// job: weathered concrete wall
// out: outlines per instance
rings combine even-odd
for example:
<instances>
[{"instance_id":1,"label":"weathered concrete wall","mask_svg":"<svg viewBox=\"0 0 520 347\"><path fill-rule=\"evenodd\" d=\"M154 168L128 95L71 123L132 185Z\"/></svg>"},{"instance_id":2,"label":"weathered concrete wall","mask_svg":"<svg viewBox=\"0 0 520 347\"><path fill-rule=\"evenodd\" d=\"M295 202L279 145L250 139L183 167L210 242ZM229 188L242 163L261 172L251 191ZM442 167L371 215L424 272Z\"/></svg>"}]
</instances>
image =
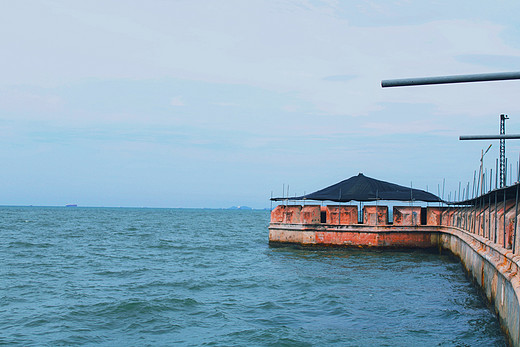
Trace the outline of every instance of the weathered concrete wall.
<instances>
[{"instance_id":1,"label":"weathered concrete wall","mask_svg":"<svg viewBox=\"0 0 520 347\"><path fill-rule=\"evenodd\" d=\"M269 240L271 244L279 244L290 243L299 244L303 246L336 246L402 248L433 248L438 246L438 236L437 227L425 227L420 230L412 226L404 226L398 227L387 225L376 226L356 225L334 225L328 224L312 225L271 223L269 230Z\"/></svg>"},{"instance_id":2,"label":"weathered concrete wall","mask_svg":"<svg viewBox=\"0 0 520 347\"><path fill-rule=\"evenodd\" d=\"M421 207L399 206L394 206L393 211L393 225L400 225L413 226L420 225Z\"/></svg>"},{"instance_id":3,"label":"weathered concrete wall","mask_svg":"<svg viewBox=\"0 0 520 347\"><path fill-rule=\"evenodd\" d=\"M358 211L357 206L348 205L344 206L338 205L330 205L326 207L326 224L342 224L344 225L357 224L358 220Z\"/></svg>"},{"instance_id":4,"label":"weathered concrete wall","mask_svg":"<svg viewBox=\"0 0 520 347\"><path fill-rule=\"evenodd\" d=\"M519 303L520 295L519 265L520 257L514 255L509 251L480 236L470 234L458 228L451 227L441 231L439 240L442 247L449 250L460 258L462 263L468 272L483 290L488 300L493 304L502 326L509 338L513 346L520 346L520 307Z\"/></svg>"},{"instance_id":5,"label":"weathered concrete wall","mask_svg":"<svg viewBox=\"0 0 520 347\"><path fill-rule=\"evenodd\" d=\"M304 224L315 224L320 223L321 217L320 212L321 214L321 206L317 205L307 205L302 207L301 214L301 223Z\"/></svg>"},{"instance_id":6,"label":"weathered concrete wall","mask_svg":"<svg viewBox=\"0 0 520 347\"><path fill-rule=\"evenodd\" d=\"M384 225L388 224L388 206L363 206L363 224L374 226L379 225Z\"/></svg>"}]
</instances>

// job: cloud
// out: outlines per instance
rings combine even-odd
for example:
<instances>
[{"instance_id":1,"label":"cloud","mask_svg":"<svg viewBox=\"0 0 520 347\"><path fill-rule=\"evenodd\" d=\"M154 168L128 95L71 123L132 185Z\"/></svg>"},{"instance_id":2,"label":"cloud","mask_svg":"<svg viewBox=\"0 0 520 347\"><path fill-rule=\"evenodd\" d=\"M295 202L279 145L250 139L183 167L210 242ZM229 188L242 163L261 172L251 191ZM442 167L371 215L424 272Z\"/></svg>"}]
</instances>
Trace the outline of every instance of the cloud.
<instances>
[{"instance_id":1,"label":"cloud","mask_svg":"<svg viewBox=\"0 0 520 347\"><path fill-rule=\"evenodd\" d=\"M356 75L334 75L330 76L327 76L322 79L326 81L338 82L342 82L349 81L357 77Z\"/></svg>"},{"instance_id":2,"label":"cloud","mask_svg":"<svg viewBox=\"0 0 520 347\"><path fill-rule=\"evenodd\" d=\"M305 2L305 6L290 1L264 2L246 2L229 1L203 7L194 2L153 2L145 6L123 7L116 1L103 2L103 10L94 3L73 3L57 0L28 11L22 6L13 5L9 10L11 15L23 14L32 25L42 29L36 35L31 28L19 26L10 31L10 22L1 23L10 34L1 41L5 50L3 66L19 66L15 69L0 68L3 84L22 83L44 84L53 83L68 83L86 78L105 79L131 78L136 79L176 78L213 83L247 85L282 93L293 93L310 102L324 114L357 116L376 111L380 102L409 98L409 92L383 92L378 84L382 78L478 72L474 64L457 58L467 56L480 57L495 51L510 56L520 56L520 51L506 44L502 37L506 25L450 14L449 19L439 20L444 12L429 3L418 5L407 2L366 2L360 7L328 1ZM432 89L419 101L438 104L443 113L467 108L467 112L489 112L473 104L467 95L437 94L438 89ZM371 18L384 25L364 27L362 18ZM52 37L52 51L48 47L48 37ZM181 106L182 100L172 102L172 106ZM405 21L418 15L421 20ZM72 27L72 31L62 31L62 27ZM37 60L22 58L38 56ZM82 37L81 43L75 37Z\"/></svg>"},{"instance_id":3,"label":"cloud","mask_svg":"<svg viewBox=\"0 0 520 347\"><path fill-rule=\"evenodd\" d=\"M223 107L227 107L240 106L237 103L233 102L216 102L212 104Z\"/></svg>"},{"instance_id":4,"label":"cloud","mask_svg":"<svg viewBox=\"0 0 520 347\"><path fill-rule=\"evenodd\" d=\"M113 177L133 171L121 164L135 165L146 178L151 172L164 174L168 182L189 180L196 171L203 185L211 179L204 168L207 162L217 163L222 187L242 180L233 173L243 167L243 184L267 191L266 185L300 175L302 180L314 174L317 186L323 184L323 174L342 176L369 168L376 173L410 175L426 180L448 173L455 177L473 165L468 156L474 151L477 165L481 144L458 144L457 135L496 132L500 112L512 115L507 131L520 127L513 114L520 114L517 93L519 81L384 89L379 86L382 79L504 71L516 67L520 53L520 35L516 35L518 6L507 0L498 5L444 0L424 2L370 0L357 3L336 1L304 0L251 1L225 0L219 2L167 1L132 2L128 7L115 0L75 2L64 0L38 2L31 7L13 1L0 15L0 42L2 46L0 92L1 120L10 122L0 130L9 135L9 142L31 153L46 140L49 144L48 158L61 154L55 170L42 160L40 165L60 178L61 169L76 157L100 173L97 154L105 155ZM118 144L131 147L127 163L121 162ZM13 170L8 180L35 170ZM19 152L3 150L2 154L17 159ZM130 181L120 190L128 192L137 185ZM106 184L105 173L91 178ZM313 170L301 174L301 168L313 164ZM206 190L216 193L215 183ZM168 173L163 165L172 165ZM265 174L268 169L277 175Z\"/></svg>"},{"instance_id":5,"label":"cloud","mask_svg":"<svg viewBox=\"0 0 520 347\"><path fill-rule=\"evenodd\" d=\"M520 67L520 55L514 55L488 54L467 54L463 55L456 56L456 59L461 62L466 63L488 67L495 69L506 69L512 71L518 71Z\"/></svg>"},{"instance_id":6,"label":"cloud","mask_svg":"<svg viewBox=\"0 0 520 347\"><path fill-rule=\"evenodd\" d=\"M64 106L64 101L62 97L51 92L42 90L33 90L21 88L2 88L0 91L0 109L11 112L18 112L20 111L45 113L50 112L54 112L62 110Z\"/></svg>"},{"instance_id":7,"label":"cloud","mask_svg":"<svg viewBox=\"0 0 520 347\"><path fill-rule=\"evenodd\" d=\"M185 104L181 97L179 96L175 96L177 97L173 97L170 101L170 105L175 106L185 106Z\"/></svg>"}]
</instances>

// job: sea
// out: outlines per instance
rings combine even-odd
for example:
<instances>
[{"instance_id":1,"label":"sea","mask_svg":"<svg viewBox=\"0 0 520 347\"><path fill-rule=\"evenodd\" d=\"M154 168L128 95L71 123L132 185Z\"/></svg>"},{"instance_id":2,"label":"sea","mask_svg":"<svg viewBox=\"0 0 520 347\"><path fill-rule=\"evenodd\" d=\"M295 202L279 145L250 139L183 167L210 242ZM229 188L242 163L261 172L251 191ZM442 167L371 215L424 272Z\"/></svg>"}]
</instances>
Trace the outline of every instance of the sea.
<instances>
[{"instance_id":1,"label":"sea","mask_svg":"<svg viewBox=\"0 0 520 347\"><path fill-rule=\"evenodd\" d=\"M300 249L293 247L270 247L268 243L269 210L249 210L50 207L0 207L0 345L41 346L174 346L507 346L497 318L480 291L467 276L459 260L450 254L420 251L384 251L349 249Z\"/></svg>"}]
</instances>

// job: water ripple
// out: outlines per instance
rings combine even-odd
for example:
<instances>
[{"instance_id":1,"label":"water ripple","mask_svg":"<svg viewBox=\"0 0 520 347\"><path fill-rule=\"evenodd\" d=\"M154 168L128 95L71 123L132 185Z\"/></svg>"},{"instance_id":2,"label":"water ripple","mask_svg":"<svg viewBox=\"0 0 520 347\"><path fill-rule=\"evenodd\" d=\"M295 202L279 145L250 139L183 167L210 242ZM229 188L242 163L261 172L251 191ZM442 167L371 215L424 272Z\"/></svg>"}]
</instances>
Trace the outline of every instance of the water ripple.
<instances>
[{"instance_id":1,"label":"water ripple","mask_svg":"<svg viewBox=\"0 0 520 347\"><path fill-rule=\"evenodd\" d=\"M42 208L10 208L0 208L0 322L0 344L39 345L163 345L212 346L235 345L290 346L330 345L347 346L372 345L506 345L496 318L472 283L468 281L459 262L449 256L420 252L294 249L289 247L271 248L267 246L268 211L187 210L182 209Z\"/></svg>"}]
</instances>

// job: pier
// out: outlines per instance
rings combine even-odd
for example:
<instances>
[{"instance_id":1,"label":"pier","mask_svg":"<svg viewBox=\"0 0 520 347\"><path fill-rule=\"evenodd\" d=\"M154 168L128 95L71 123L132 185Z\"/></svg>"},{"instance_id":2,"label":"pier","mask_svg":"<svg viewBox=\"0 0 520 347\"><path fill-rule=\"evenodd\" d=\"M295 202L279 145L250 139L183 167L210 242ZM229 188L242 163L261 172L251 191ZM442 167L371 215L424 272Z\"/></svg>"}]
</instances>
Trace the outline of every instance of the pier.
<instances>
[{"instance_id":1,"label":"pier","mask_svg":"<svg viewBox=\"0 0 520 347\"><path fill-rule=\"evenodd\" d=\"M366 205L359 211L357 205L280 205L272 210L269 228L269 243L274 246L279 245L296 245L302 247L332 247L389 248L431 248L450 252L459 257L465 268L477 284L481 287L487 298L493 305L505 332L514 346L520 346L520 258L518 194L520 183L510 186L494 190L470 200L447 206L393 206L390 220L388 206L378 205Z\"/></svg>"}]
</instances>

